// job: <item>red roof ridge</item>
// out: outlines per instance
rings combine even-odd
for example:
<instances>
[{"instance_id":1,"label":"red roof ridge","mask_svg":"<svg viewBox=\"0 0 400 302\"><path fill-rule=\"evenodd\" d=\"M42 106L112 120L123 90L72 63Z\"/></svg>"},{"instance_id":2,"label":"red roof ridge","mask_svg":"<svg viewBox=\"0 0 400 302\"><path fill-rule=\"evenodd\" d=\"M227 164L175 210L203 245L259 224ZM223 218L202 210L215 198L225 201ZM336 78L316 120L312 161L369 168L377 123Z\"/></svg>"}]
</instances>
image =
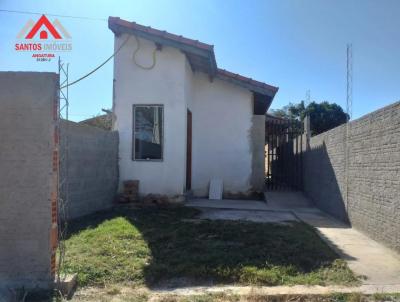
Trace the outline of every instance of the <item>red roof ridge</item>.
<instances>
[{"instance_id":1,"label":"red roof ridge","mask_svg":"<svg viewBox=\"0 0 400 302\"><path fill-rule=\"evenodd\" d=\"M160 30L153 28L149 26L144 26L139 24L135 22L131 22L121 19L118 17L109 17L109 23L111 23L127 27L136 30L146 32L152 34L158 35L168 39L174 40L185 44L201 48L209 50L213 50L213 45L207 44L193 39L187 38L183 36L170 33L165 30Z\"/></svg>"},{"instance_id":2,"label":"red roof ridge","mask_svg":"<svg viewBox=\"0 0 400 302\"><path fill-rule=\"evenodd\" d=\"M228 77L241 81L250 83L253 85L272 90L276 92L280 89L279 88L275 86L258 81L248 77L246 77L236 73L233 73L225 69L218 68L217 70L217 74L221 74Z\"/></svg>"},{"instance_id":3,"label":"red roof ridge","mask_svg":"<svg viewBox=\"0 0 400 302\"><path fill-rule=\"evenodd\" d=\"M224 69L218 68L215 61L214 45L204 43L193 39L187 38L183 36L170 33L165 30L160 30L147 26L141 25L135 22L131 22L121 19L118 17L109 17L109 28L115 32L120 32L119 26L139 32L141 32L161 38L199 49L205 52L205 56L207 56L210 64L210 71L213 75L219 76L221 79L234 82L235 84L240 85L254 91L258 91L260 93L269 95L273 97L279 88L236 73L233 73Z\"/></svg>"}]
</instances>

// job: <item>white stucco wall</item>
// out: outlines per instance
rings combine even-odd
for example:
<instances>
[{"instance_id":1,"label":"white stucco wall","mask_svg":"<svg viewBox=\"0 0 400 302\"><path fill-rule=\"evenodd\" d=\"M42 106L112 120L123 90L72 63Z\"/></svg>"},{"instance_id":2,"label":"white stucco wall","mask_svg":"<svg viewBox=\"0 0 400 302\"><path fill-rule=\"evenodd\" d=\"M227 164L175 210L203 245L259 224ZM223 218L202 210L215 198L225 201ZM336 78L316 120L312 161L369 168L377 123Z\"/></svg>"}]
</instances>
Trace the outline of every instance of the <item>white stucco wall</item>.
<instances>
[{"instance_id":1,"label":"white stucco wall","mask_svg":"<svg viewBox=\"0 0 400 302\"><path fill-rule=\"evenodd\" d=\"M193 107L193 78L194 74L187 59L185 61L185 80L184 84L185 94L186 105L188 110L192 111Z\"/></svg>"},{"instance_id":2,"label":"white stucco wall","mask_svg":"<svg viewBox=\"0 0 400 302\"><path fill-rule=\"evenodd\" d=\"M120 187L123 180L136 179L140 180L140 194L156 193L172 195L183 195L185 183L185 169L186 147L186 106L184 85L185 81L185 55L178 50L168 47L163 47L162 51L157 51L157 62L154 68L150 70L145 70L138 67L133 63L132 56L137 44L133 36L116 56L114 60L114 111L116 118L114 125L114 129L119 131L119 149ZM132 104L164 104L164 148L163 161L132 161L132 108ZM152 52L155 46L152 42L140 39L141 48L136 57L137 61L146 66L152 65ZM127 38L125 34L115 38L115 50Z\"/></svg>"},{"instance_id":3,"label":"white stucco wall","mask_svg":"<svg viewBox=\"0 0 400 302\"><path fill-rule=\"evenodd\" d=\"M193 76L192 92L193 96L192 104L193 120L193 143L192 188L195 196L207 196L210 179L215 177L223 180L225 193L247 192L251 187L250 183L252 162L250 131L252 124L253 108L251 92L215 78L212 83L206 74L196 72Z\"/></svg>"},{"instance_id":4,"label":"white stucco wall","mask_svg":"<svg viewBox=\"0 0 400 302\"><path fill-rule=\"evenodd\" d=\"M225 193L245 193L252 188L252 141L251 136L253 112L252 92L216 78L211 83L208 75L200 72L193 73L184 54L179 50L164 46L161 51L157 51L157 63L152 70L144 70L136 66L131 59L136 46L135 38L131 37L127 44L117 55L114 62L114 112L116 117L114 129L119 131L120 182L130 179L140 179L140 194L157 193L171 195L180 195L184 193L186 182L186 144L187 108L192 112L192 189L195 196L208 196L209 179L218 178L223 180ZM132 104L164 104L164 161L132 161ZM155 46L152 42L141 39L141 49L136 57L140 63L147 66L152 63L152 52ZM117 49L127 36L123 35L115 38L115 48Z\"/></svg>"}]
</instances>

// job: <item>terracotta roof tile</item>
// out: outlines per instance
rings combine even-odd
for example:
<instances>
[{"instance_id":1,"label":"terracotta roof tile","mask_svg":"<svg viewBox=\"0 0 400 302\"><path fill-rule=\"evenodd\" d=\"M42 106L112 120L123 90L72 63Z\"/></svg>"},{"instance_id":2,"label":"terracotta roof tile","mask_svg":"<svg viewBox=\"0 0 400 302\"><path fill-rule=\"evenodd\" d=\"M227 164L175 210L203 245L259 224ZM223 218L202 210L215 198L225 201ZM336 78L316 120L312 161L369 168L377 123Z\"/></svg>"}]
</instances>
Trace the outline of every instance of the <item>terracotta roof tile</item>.
<instances>
[{"instance_id":1,"label":"terracotta roof tile","mask_svg":"<svg viewBox=\"0 0 400 302\"><path fill-rule=\"evenodd\" d=\"M134 31L139 31L143 32L162 38L207 51L209 55L208 59L210 65L209 70L212 71L213 75L219 75L225 78L229 78L234 80L240 82L247 84L247 86L253 86L254 90L261 91L265 91L265 93L274 95L278 91L278 87L273 86L241 75L230 72L226 70L217 68L216 66L214 50L214 46L209 44L204 43L197 40L187 38L180 35L173 34L166 31L162 30L155 29L149 26L145 26L138 24L134 22L130 22L119 18L120 17L109 17L108 24L109 22L109 28L115 32L115 25L124 27L130 29Z\"/></svg>"},{"instance_id":2,"label":"terracotta roof tile","mask_svg":"<svg viewBox=\"0 0 400 302\"><path fill-rule=\"evenodd\" d=\"M261 88L272 90L276 92L277 92L279 88L275 86L270 85L263 82L258 81L251 78L246 77L239 74L236 74L226 70L218 68L217 73L240 81L248 83L252 85L257 86Z\"/></svg>"},{"instance_id":3,"label":"terracotta roof tile","mask_svg":"<svg viewBox=\"0 0 400 302\"><path fill-rule=\"evenodd\" d=\"M204 43L178 35L170 33L164 30L160 30L152 28L149 26L145 26L138 24L134 22L130 22L119 18L120 17L109 17L109 24L114 24L119 25L136 30L145 32L168 39L169 39L192 46L198 47L207 50L212 50L214 46Z\"/></svg>"}]
</instances>

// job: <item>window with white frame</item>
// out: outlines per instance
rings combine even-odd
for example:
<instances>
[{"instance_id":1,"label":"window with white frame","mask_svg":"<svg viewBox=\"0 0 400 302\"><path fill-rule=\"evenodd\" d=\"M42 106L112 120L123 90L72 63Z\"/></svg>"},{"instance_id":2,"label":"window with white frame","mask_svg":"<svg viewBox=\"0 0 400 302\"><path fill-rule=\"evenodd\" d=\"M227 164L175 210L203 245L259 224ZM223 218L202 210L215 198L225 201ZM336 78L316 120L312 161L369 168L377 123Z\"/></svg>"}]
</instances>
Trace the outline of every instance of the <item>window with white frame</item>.
<instances>
[{"instance_id":1,"label":"window with white frame","mask_svg":"<svg viewBox=\"0 0 400 302\"><path fill-rule=\"evenodd\" d=\"M133 105L133 160L163 160L163 105Z\"/></svg>"}]
</instances>

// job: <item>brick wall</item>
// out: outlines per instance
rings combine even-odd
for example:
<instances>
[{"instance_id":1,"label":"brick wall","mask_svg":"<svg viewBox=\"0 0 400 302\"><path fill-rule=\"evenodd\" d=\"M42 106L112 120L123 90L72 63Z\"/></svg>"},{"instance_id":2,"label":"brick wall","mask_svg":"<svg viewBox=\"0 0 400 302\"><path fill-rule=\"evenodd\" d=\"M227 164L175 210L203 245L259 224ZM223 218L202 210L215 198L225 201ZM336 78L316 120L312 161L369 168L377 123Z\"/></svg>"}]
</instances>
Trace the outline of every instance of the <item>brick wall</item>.
<instances>
[{"instance_id":1,"label":"brick wall","mask_svg":"<svg viewBox=\"0 0 400 302\"><path fill-rule=\"evenodd\" d=\"M74 218L92 213L96 211L111 207L117 190L118 180L118 133L104 130L83 124L79 124L72 122L62 121L61 135L68 134L68 157L67 161L68 185L68 200L67 215L68 219ZM61 159L65 158L63 153ZM60 166L64 167L63 162ZM65 147L60 149L64 151Z\"/></svg>"},{"instance_id":2,"label":"brick wall","mask_svg":"<svg viewBox=\"0 0 400 302\"><path fill-rule=\"evenodd\" d=\"M318 207L336 217L349 222L356 228L364 232L371 237L400 252L400 101L365 116L350 123L348 142L348 152L346 152L346 124L311 138L310 147L304 154L304 190L314 201Z\"/></svg>"},{"instance_id":3,"label":"brick wall","mask_svg":"<svg viewBox=\"0 0 400 302\"><path fill-rule=\"evenodd\" d=\"M56 199L57 170L53 169L53 156L56 149L54 133L56 124L54 117L58 80L58 76L53 73L23 72L0 72L0 193L0 287L17 287L21 286L30 287L38 286L45 287L49 286L52 280L51 264L52 258L51 236L52 224L52 213L51 202Z\"/></svg>"}]
</instances>

